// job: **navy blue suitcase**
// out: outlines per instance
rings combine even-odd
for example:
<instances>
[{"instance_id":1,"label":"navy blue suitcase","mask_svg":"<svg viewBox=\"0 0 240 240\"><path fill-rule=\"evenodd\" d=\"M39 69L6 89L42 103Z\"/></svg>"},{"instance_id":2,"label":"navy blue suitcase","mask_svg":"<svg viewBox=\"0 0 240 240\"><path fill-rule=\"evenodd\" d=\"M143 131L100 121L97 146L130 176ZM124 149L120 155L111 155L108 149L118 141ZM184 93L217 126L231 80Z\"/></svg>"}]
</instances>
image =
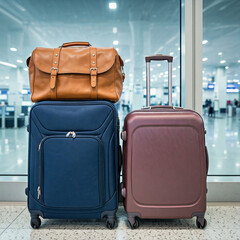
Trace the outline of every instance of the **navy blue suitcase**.
<instances>
[{"instance_id":1,"label":"navy blue suitcase","mask_svg":"<svg viewBox=\"0 0 240 240\"><path fill-rule=\"evenodd\" d=\"M28 206L31 216L31 225L34 229L40 227L41 223L39 216L44 218L87 219L97 219L105 217L107 218L106 224L108 228L113 228L115 224L115 216L118 206L119 159L119 123L117 111L112 103L105 101L44 101L35 104L30 111L29 138L28 187L26 191L28 198Z\"/></svg>"}]
</instances>

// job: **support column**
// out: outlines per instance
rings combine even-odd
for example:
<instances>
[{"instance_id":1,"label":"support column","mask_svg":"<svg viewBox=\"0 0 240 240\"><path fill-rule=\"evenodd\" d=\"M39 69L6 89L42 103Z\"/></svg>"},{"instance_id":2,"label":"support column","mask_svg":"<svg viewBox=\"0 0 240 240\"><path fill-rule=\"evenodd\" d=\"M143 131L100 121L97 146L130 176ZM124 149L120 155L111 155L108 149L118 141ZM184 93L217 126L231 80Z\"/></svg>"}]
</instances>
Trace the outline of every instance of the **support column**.
<instances>
[{"instance_id":1,"label":"support column","mask_svg":"<svg viewBox=\"0 0 240 240\"><path fill-rule=\"evenodd\" d=\"M220 112L226 112L226 107L227 95L226 91L227 85L227 81L226 72L224 67L218 67L216 72L216 76L215 81L216 81L215 88L215 95L218 100L219 98L219 104Z\"/></svg>"},{"instance_id":2,"label":"support column","mask_svg":"<svg viewBox=\"0 0 240 240\"><path fill-rule=\"evenodd\" d=\"M132 86L132 98L131 100L132 104L132 108L133 110L142 108L143 104L143 91L142 70L142 59L144 59L144 56L140 55L140 49L143 49L144 36L143 33L143 28L144 23L143 22L139 20L140 21L130 21L130 26L132 38L132 47L130 55L131 57L132 65L131 63L132 78L130 83L129 86Z\"/></svg>"},{"instance_id":3,"label":"support column","mask_svg":"<svg viewBox=\"0 0 240 240\"><path fill-rule=\"evenodd\" d=\"M202 115L202 38L203 28L202 24L203 4L203 0L185 0L185 107L196 111Z\"/></svg>"}]
</instances>

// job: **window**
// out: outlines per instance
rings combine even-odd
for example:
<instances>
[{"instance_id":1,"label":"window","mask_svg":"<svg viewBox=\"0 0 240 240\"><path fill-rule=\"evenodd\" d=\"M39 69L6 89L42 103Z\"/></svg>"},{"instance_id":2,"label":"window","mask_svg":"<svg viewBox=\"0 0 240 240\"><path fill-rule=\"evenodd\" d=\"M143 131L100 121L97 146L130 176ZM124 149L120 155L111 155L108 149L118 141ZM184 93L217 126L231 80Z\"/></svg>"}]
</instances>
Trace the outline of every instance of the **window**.
<instances>
[{"instance_id":1,"label":"window","mask_svg":"<svg viewBox=\"0 0 240 240\"><path fill-rule=\"evenodd\" d=\"M114 46L124 60L126 77L122 97L117 106L122 121L129 111L145 106L145 85L146 75L145 56L158 53L174 55L173 72L173 101L175 105L180 105L180 5L180 0L142 1L137 0L109 1L74 1L70 3L62 0L56 1L0 1L0 22L1 26L0 51L0 80L1 122L3 128L0 132L1 143L0 148L0 170L1 180L22 180L21 175L27 175L28 136L26 129L31 104L27 70L25 60L36 47L56 47L65 42L80 40L81 41L88 41L95 46L109 47ZM151 104L167 104L167 62L157 63L151 63Z\"/></svg>"},{"instance_id":2,"label":"window","mask_svg":"<svg viewBox=\"0 0 240 240\"><path fill-rule=\"evenodd\" d=\"M239 14L240 8L240 2L236 0L232 0L210 1L204 0L203 23L203 105L204 119L207 131L207 142L210 158L209 176L240 176L240 106L239 102L240 92L240 44L240 18ZM214 181L221 181L225 178L213 178Z\"/></svg>"}]
</instances>

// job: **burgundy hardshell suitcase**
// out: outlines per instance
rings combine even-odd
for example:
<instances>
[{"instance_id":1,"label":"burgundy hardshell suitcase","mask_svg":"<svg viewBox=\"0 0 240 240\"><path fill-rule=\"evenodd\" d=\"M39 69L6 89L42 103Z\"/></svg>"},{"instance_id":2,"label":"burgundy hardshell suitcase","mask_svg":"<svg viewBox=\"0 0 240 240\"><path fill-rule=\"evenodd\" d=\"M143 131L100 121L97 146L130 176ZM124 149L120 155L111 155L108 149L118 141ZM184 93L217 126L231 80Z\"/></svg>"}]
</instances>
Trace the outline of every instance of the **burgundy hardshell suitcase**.
<instances>
[{"instance_id":1,"label":"burgundy hardshell suitcase","mask_svg":"<svg viewBox=\"0 0 240 240\"><path fill-rule=\"evenodd\" d=\"M207 225L204 217L206 209L206 179L208 168L208 157L207 150L205 146L205 132L203 120L199 114L193 111L175 107L172 106L172 62L173 58L170 56L156 55L146 57L147 69L147 107L140 110L129 113L125 119L123 131L121 135L123 142L123 175L122 194L124 198L124 206L128 216L128 221L131 228L137 228L139 225L139 218L159 218L163 219L174 218L188 218L197 217L196 222L198 228L203 228ZM167 60L169 64L169 106L150 106L150 62L153 60Z\"/></svg>"}]
</instances>

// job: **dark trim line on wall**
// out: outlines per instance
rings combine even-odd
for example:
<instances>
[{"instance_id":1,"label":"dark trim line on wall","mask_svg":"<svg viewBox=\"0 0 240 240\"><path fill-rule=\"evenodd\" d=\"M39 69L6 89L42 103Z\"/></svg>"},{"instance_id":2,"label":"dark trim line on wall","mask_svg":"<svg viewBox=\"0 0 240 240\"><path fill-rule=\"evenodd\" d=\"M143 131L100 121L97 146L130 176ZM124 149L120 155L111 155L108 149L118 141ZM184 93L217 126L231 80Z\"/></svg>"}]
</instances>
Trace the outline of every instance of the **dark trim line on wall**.
<instances>
[{"instance_id":1,"label":"dark trim line on wall","mask_svg":"<svg viewBox=\"0 0 240 240\"><path fill-rule=\"evenodd\" d=\"M232 174L234 175L229 174L228 176L228 174L218 175L212 174L206 175L209 177L240 177L240 175L236 174L237 175Z\"/></svg>"},{"instance_id":2,"label":"dark trim line on wall","mask_svg":"<svg viewBox=\"0 0 240 240\"><path fill-rule=\"evenodd\" d=\"M209 174L206 176L211 177L240 177L240 174L219 174L221 175L213 174ZM0 177L16 176L21 176L26 177L29 175L27 174L0 174ZM123 176L121 175L120 175L121 177Z\"/></svg>"},{"instance_id":3,"label":"dark trim line on wall","mask_svg":"<svg viewBox=\"0 0 240 240\"><path fill-rule=\"evenodd\" d=\"M26 176L27 178L28 174L0 174L0 178L2 176L6 177L5 176L7 177L8 176Z\"/></svg>"}]
</instances>

